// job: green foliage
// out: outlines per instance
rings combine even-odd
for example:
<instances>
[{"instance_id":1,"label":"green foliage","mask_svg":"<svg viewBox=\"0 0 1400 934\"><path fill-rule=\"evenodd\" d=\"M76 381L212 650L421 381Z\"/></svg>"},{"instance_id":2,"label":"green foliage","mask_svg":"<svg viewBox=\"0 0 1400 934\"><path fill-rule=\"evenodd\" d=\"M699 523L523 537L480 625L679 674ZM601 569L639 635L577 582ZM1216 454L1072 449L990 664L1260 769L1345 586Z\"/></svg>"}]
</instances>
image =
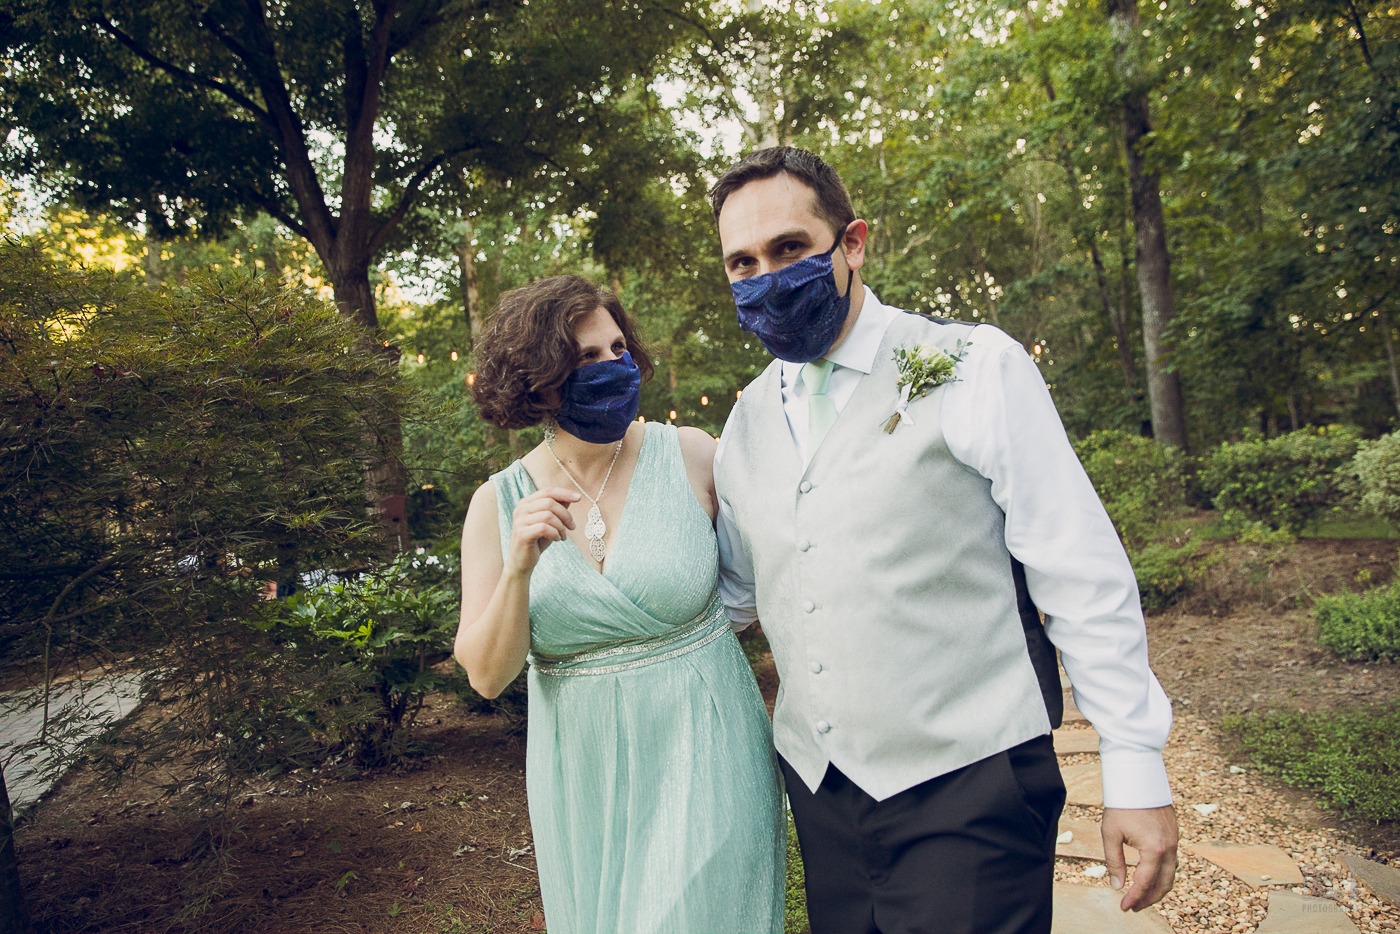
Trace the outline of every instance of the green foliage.
<instances>
[{"instance_id":1,"label":"green foliage","mask_svg":"<svg viewBox=\"0 0 1400 934\"><path fill-rule=\"evenodd\" d=\"M1239 736L1244 748L1256 765L1267 773L1278 775L1287 783L1316 791L1325 803L1348 814L1376 821L1400 819L1400 706L1379 713L1361 712L1334 715L1283 713L1228 718L1224 725Z\"/></svg>"},{"instance_id":2,"label":"green foliage","mask_svg":"<svg viewBox=\"0 0 1400 934\"><path fill-rule=\"evenodd\" d=\"M273 635L278 644L299 647L313 654L321 667L333 667L340 674L335 689L295 706L302 715L321 716L324 710L355 711L355 716L339 715L327 733L330 744L347 750L359 765L373 767L400 759L406 750L411 726L427 694L460 679L432 667L450 657L460 604L454 560L427 555L402 555L383 568L342 581L323 583L266 605L252 622L255 627ZM281 697L273 699L278 714L284 714Z\"/></svg>"},{"instance_id":3,"label":"green foliage","mask_svg":"<svg viewBox=\"0 0 1400 934\"><path fill-rule=\"evenodd\" d=\"M1386 521L1393 526L1400 527L1400 433L1391 433L1374 440L1362 442L1350 466L1349 474L1355 477L1359 502L1363 510Z\"/></svg>"},{"instance_id":4,"label":"green foliage","mask_svg":"<svg viewBox=\"0 0 1400 934\"><path fill-rule=\"evenodd\" d=\"M1315 610L1319 628L1319 642L1346 659L1356 661L1383 660L1400 661L1400 582L1360 593L1344 593L1320 596L1317 600Z\"/></svg>"},{"instance_id":5,"label":"green foliage","mask_svg":"<svg viewBox=\"0 0 1400 934\"><path fill-rule=\"evenodd\" d=\"M787 823L786 870L785 893L785 934L809 934L810 926L806 908L804 867L794 823L789 813Z\"/></svg>"},{"instance_id":6,"label":"green foliage","mask_svg":"<svg viewBox=\"0 0 1400 934\"><path fill-rule=\"evenodd\" d=\"M1153 537L1162 522L1182 513L1186 509L1185 486L1185 457L1178 449L1126 432L1109 430L1096 432L1075 444L1075 450L1125 544L1132 549L1139 548Z\"/></svg>"},{"instance_id":7,"label":"green foliage","mask_svg":"<svg viewBox=\"0 0 1400 934\"><path fill-rule=\"evenodd\" d=\"M1148 611L1167 607L1184 597L1203 578L1208 560L1199 557L1200 543L1194 539L1183 545L1160 542L1151 543L1134 552L1131 556L1143 608Z\"/></svg>"},{"instance_id":8,"label":"green foliage","mask_svg":"<svg viewBox=\"0 0 1400 934\"><path fill-rule=\"evenodd\" d=\"M1351 460L1359 443L1355 431L1341 425L1328 429L1304 429L1269 439L1255 438L1226 443L1204 457L1199 483L1218 509L1278 529L1300 531L1342 501L1342 490L1337 481L1337 469Z\"/></svg>"},{"instance_id":9,"label":"green foliage","mask_svg":"<svg viewBox=\"0 0 1400 934\"><path fill-rule=\"evenodd\" d=\"M405 401L393 368L363 349L359 331L326 302L247 273L190 275L184 284L153 289L114 274L56 267L40 244L7 240L0 243L0 556L0 637L7 662L17 666L46 657L59 664L99 663L107 650L137 655L149 669L149 688L178 706L108 758L118 768L186 751L205 788L267 756L268 731L225 729L226 719L251 716L278 691L298 696L329 675L302 652L281 646L243 623L261 605L265 582L290 582L307 570L365 568L383 556L385 544L369 509L364 466L380 463L382 440Z\"/></svg>"}]
</instances>

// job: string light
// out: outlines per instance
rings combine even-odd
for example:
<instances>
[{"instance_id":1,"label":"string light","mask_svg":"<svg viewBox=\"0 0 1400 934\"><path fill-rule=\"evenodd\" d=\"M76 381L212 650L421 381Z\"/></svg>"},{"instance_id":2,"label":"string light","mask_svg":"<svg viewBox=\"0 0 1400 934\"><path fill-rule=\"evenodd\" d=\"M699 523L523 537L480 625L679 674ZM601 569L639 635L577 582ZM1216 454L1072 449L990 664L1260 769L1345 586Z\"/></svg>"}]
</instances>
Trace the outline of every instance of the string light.
<instances>
[{"instance_id":1,"label":"string light","mask_svg":"<svg viewBox=\"0 0 1400 934\"><path fill-rule=\"evenodd\" d=\"M678 418L678 414L676 410L672 409L669 413L670 420L675 420Z\"/></svg>"},{"instance_id":2,"label":"string light","mask_svg":"<svg viewBox=\"0 0 1400 934\"><path fill-rule=\"evenodd\" d=\"M459 356L457 351L453 350L450 356L452 361L458 361Z\"/></svg>"},{"instance_id":3,"label":"string light","mask_svg":"<svg viewBox=\"0 0 1400 934\"><path fill-rule=\"evenodd\" d=\"M476 378L476 373L468 373L466 377L466 382L468 386L474 386Z\"/></svg>"},{"instance_id":4,"label":"string light","mask_svg":"<svg viewBox=\"0 0 1400 934\"><path fill-rule=\"evenodd\" d=\"M416 359L417 359L417 363L422 364L425 362L425 355L422 353L418 353Z\"/></svg>"},{"instance_id":5,"label":"string light","mask_svg":"<svg viewBox=\"0 0 1400 934\"><path fill-rule=\"evenodd\" d=\"M708 395L701 395L700 402L702 406L708 406L709 402L709 398Z\"/></svg>"}]
</instances>

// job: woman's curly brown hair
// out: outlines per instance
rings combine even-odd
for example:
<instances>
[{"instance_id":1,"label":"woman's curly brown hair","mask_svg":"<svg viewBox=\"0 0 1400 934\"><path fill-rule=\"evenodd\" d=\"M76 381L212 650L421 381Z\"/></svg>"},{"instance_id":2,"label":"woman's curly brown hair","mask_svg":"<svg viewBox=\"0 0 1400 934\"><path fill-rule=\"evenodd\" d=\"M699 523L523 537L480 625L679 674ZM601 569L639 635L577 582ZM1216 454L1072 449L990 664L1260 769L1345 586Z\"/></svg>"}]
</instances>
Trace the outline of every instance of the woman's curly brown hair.
<instances>
[{"instance_id":1,"label":"woman's curly brown hair","mask_svg":"<svg viewBox=\"0 0 1400 934\"><path fill-rule=\"evenodd\" d=\"M615 295L577 276L555 276L503 293L475 348L477 372L471 390L482 419L497 427L510 430L529 427L555 415L562 405L561 387L577 365L580 351L574 332L577 322L600 307L607 311L620 329L644 382L653 375L653 366L633 324Z\"/></svg>"}]
</instances>

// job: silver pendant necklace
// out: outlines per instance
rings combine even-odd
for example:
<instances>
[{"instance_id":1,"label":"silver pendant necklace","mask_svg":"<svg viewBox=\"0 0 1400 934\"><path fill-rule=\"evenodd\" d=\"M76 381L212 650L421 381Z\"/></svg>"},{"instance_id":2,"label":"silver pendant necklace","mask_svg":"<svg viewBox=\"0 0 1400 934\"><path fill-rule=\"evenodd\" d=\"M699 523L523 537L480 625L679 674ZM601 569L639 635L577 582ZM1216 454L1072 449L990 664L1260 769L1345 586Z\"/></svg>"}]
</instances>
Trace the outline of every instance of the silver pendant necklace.
<instances>
[{"instance_id":1,"label":"silver pendant necklace","mask_svg":"<svg viewBox=\"0 0 1400 934\"><path fill-rule=\"evenodd\" d=\"M604 541L607 529L602 517L598 503L603 495L625 439L619 439L607 472L596 497L589 495L574 476L556 455L553 448L553 438L547 434L545 439L547 448L561 470L585 498L592 502L584 528L584 535L588 543L589 554L597 563L602 564L606 556Z\"/></svg>"}]
</instances>

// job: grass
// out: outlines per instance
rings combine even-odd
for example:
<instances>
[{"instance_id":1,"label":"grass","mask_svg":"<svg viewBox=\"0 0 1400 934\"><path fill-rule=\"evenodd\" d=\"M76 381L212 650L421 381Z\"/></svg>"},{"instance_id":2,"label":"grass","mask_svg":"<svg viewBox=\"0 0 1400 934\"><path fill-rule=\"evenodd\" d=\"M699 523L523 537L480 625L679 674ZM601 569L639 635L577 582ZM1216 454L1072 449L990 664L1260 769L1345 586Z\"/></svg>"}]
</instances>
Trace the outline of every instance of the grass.
<instances>
[{"instance_id":1,"label":"grass","mask_svg":"<svg viewBox=\"0 0 1400 934\"><path fill-rule=\"evenodd\" d=\"M805 892L805 875L794 824L790 815L787 822L786 893L786 911L784 934L810 934L810 927L806 909Z\"/></svg>"},{"instance_id":2,"label":"grass","mask_svg":"<svg viewBox=\"0 0 1400 934\"><path fill-rule=\"evenodd\" d=\"M1301 537L1308 538L1356 539L1400 539L1400 530L1379 518L1358 514L1341 513L1320 520L1307 530L1302 533Z\"/></svg>"},{"instance_id":3,"label":"grass","mask_svg":"<svg viewBox=\"0 0 1400 934\"><path fill-rule=\"evenodd\" d=\"M1227 718L1224 726L1238 737L1251 761L1263 772L1280 776L1285 783L1316 792L1323 803L1348 815L1374 820L1400 820L1400 703L1385 711L1336 714L1280 713Z\"/></svg>"}]
</instances>

